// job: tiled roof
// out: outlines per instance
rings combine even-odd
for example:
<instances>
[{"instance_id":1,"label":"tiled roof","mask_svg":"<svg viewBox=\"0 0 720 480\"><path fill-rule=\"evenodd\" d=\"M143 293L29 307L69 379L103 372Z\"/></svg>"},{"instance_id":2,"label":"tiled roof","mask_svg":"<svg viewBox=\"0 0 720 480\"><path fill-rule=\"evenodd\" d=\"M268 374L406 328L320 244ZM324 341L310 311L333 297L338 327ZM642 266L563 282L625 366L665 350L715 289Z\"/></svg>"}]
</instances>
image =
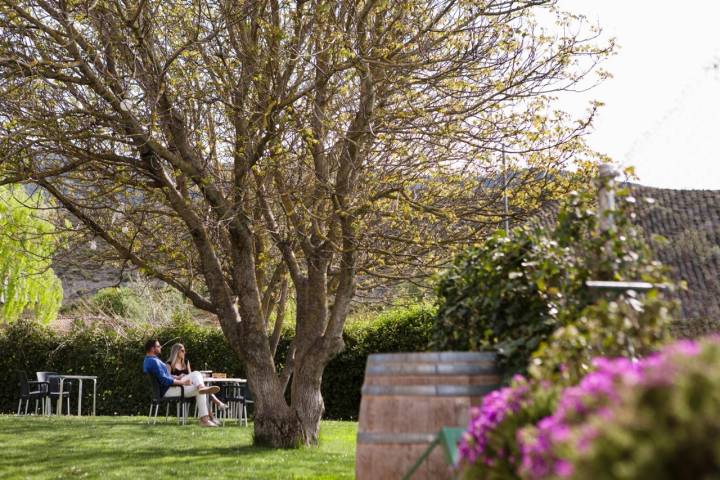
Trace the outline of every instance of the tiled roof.
<instances>
[{"instance_id":1,"label":"tiled roof","mask_svg":"<svg viewBox=\"0 0 720 480\"><path fill-rule=\"evenodd\" d=\"M663 189L631 185L633 195L637 197L649 197L655 199L654 203L638 202L636 222L643 230L659 260L670 267L675 280L684 280L687 284L687 290L680 293L683 321L677 325L678 333L688 336L695 336L710 332L720 331L720 190L685 190ZM665 241L657 241L656 234L664 237Z\"/></svg>"}]
</instances>

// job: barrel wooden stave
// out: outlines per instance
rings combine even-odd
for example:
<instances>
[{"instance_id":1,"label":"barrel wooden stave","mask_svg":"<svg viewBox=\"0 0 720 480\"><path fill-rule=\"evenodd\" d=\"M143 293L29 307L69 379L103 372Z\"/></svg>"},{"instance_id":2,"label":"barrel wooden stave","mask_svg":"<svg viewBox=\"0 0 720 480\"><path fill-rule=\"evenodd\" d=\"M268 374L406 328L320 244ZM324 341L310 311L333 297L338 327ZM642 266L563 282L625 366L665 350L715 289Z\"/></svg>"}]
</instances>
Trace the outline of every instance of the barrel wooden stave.
<instances>
[{"instance_id":1,"label":"barrel wooden stave","mask_svg":"<svg viewBox=\"0 0 720 480\"><path fill-rule=\"evenodd\" d=\"M363 474L357 479L397 480L401 479L407 471L427 449L428 443L395 445L389 444L365 444L358 454L356 461L363 466ZM452 478L452 468L445 463L443 450L438 447L430 455L414 474L413 479L421 478L426 479L435 479Z\"/></svg>"},{"instance_id":2,"label":"barrel wooden stave","mask_svg":"<svg viewBox=\"0 0 720 480\"><path fill-rule=\"evenodd\" d=\"M472 405L470 398L402 396L394 396L382 397L370 396L366 401L361 403L360 418L364 419L362 426L367 432L382 432L389 427L388 418L392 419L393 430L397 432L404 432L435 433L445 426L466 426L469 420L469 411Z\"/></svg>"},{"instance_id":3,"label":"barrel wooden stave","mask_svg":"<svg viewBox=\"0 0 720 480\"><path fill-rule=\"evenodd\" d=\"M375 376L365 379L365 385L433 385L438 381L437 377L432 377L420 378L416 376L392 376L386 375L384 376ZM442 379L443 384L454 385L487 385L495 383L499 380L497 375L486 374L477 376L463 376L459 375L451 376L443 376Z\"/></svg>"},{"instance_id":4,"label":"barrel wooden stave","mask_svg":"<svg viewBox=\"0 0 720 480\"><path fill-rule=\"evenodd\" d=\"M356 461L356 475L359 480L401 478L425 451L437 432L444 426L466 427L471 407L480 403L485 394L497 387L500 378L495 367L495 355L487 352L432 352L428 353L374 354L368 358L360 412ZM416 472L412 479L436 479L451 478L452 470L446 465L443 449L439 445Z\"/></svg>"}]
</instances>

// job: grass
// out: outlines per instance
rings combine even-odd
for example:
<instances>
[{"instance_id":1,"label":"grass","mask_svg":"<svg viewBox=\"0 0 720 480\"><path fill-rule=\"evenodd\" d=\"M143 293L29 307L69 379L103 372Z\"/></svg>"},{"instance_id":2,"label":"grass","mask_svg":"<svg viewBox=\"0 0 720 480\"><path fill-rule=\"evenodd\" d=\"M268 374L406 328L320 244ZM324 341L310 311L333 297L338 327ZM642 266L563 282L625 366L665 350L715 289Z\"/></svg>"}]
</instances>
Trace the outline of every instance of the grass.
<instances>
[{"instance_id":1,"label":"grass","mask_svg":"<svg viewBox=\"0 0 720 480\"><path fill-rule=\"evenodd\" d=\"M159 420L157 425L146 425L144 417L19 417L0 414L0 479L116 478L137 480L144 479L193 479L202 477L244 479L354 479L355 433L358 425L354 422L327 421L322 424L319 447L294 450L276 450L252 446L252 429L231 424L221 428L203 429L196 425L180 426L170 421Z\"/></svg>"}]
</instances>

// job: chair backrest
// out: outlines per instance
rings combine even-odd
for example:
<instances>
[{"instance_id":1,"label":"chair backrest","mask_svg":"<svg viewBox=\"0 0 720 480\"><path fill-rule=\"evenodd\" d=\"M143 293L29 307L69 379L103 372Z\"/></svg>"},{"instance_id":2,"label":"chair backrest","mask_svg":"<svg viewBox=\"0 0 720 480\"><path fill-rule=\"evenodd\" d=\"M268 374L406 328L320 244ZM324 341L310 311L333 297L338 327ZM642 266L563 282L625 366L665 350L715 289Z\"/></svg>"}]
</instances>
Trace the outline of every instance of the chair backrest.
<instances>
[{"instance_id":1,"label":"chair backrest","mask_svg":"<svg viewBox=\"0 0 720 480\"><path fill-rule=\"evenodd\" d=\"M236 383L232 382L224 382L220 383L215 383L222 389L217 395L221 400L226 401L238 401L244 398L242 387Z\"/></svg>"},{"instance_id":2,"label":"chair backrest","mask_svg":"<svg viewBox=\"0 0 720 480\"><path fill-rule=\"evenodd\" d=\"M245 384L241 384L241 391L243 396L247 402L253 401L254 397L250 389L249 385L246 383Z\"/></svg>"},{"instance_id":3,"label":"chair backrest","mask_svg":"<svg viewBox=\"0 0 720 480\"><path fill-rule=\"evenodd\" d=\"M29 395L30 391L27 374L24 370L19 370L15 373L17 374L18 383L20 390L21 396L25 396Z\"/></svg>"},{"instance_id":4,"label":"chair backrest","mask_svg":"<svg viewBox=\"0 0 720 480\"><path fill-rule=\"evenodd\" d=\"M52 376L56 376L60 374L56 372L37 371L36 374L37 380L43 382L47 381L48 377Z\"/></svg>"},{"instance_id":5,"label":"chair backrest","mask_svg":"<svg viewBox=\"0 0 720 480\"><path fill-rule=\"evenodd\" d=\"M55 372L36 372L36 376L38 381L44 382L48 382L48 391L52 393L58 393L60 380L58 377L59 373ZM67 391L67 380L65 383L65 391Z\"/></svg>"},{"instance_id":6,"label":"chair backrest","mask_svg":"<svg viewBox=\"0 0 720 480\"><path fill-rule=\"evenodd\" d=\"M161 388L160 384L158 380L155 376L150 373L144 373L151 388L151 395L152 395L151 399L159 401L162 397L161 392Z\"/></svg>"}]
</instances>

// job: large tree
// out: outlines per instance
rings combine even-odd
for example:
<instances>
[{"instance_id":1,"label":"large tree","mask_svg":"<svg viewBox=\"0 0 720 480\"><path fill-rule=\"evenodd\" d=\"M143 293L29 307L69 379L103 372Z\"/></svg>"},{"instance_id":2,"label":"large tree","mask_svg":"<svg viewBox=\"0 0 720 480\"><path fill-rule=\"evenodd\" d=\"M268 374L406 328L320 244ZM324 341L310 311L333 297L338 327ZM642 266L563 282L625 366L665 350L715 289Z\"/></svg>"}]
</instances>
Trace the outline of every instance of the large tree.
<instances>
[{"instance_id":1,"label":"large tree","mask_svg":"<svg viewBox=\"0 0 720 480\"><path fill-rule=\"evenodd\" d=\"M319 387L325 364L343 348L342 329L359 280L368 284L422 278L443 262L449 252L495 228L503 215L501 195L511 197L509 217L520 217L568 187L563 167L586 152L581 139L593 115L573 120L551 108L554 94L587 86L586 79L611 46L595 47L597 32L583 27L582 19L556 11L548 0L477 0L256 0L0 0L0 109L3 182L35 182L72 215L87 234L114 248L117 258L179 289L197 307L216 314L226 337L244 362L256 399L255 440L279 446L315 443L324 406ZM275 309L290 294L296 300L296 333L281 369L273 357L278 335L270 325Z\"/></svg>"}]
</instances>

